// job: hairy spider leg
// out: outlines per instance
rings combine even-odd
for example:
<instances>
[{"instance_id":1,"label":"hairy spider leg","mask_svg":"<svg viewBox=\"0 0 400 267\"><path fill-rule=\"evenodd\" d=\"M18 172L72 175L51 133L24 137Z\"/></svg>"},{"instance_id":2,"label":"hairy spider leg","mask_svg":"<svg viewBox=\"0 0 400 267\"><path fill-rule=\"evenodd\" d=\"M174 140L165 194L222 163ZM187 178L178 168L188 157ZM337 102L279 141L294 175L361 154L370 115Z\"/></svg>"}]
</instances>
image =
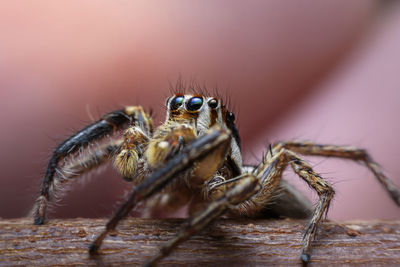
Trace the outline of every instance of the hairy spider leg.
<instances>
[{"instance_id":1,"label":"hairy spider leg","mask_svg":"<svg viewBox=\"0 0 400 267\"><path fill-rule=\"evenodd\" d=\"M335 192L331 186L326 182L315 172L313 170L311 166L301 158L293 152L289 151L286 151L286 161L290 162L290 164L295 173L299 175L302 179L306 181L310 187L311 187L318 193L319 197L319 201L317 205L310 221L307 227L303 237L303 246L301 256L302 261L306 263L309 261L311 253L311 243L314 238L316 233L317 227L320 223L322 219L324 214L326 215L328 211L331 199L333 198Z\"/></svg>"},{"instance_id":2,"label":"hairy spider leg","mask_svg":"<svg viewBox=\"0 0 400 267\"><path fill-rule=\"evenodd\" d=\"M283 142L275 144L265 156L260 164L255 171L261 179L262 185L261 191L255 196L249 200L239 204L231 211L237 214L247 216L252 216L258 213L268 205L281 182L282 172L289 163L294 171L314 189L318 194L320 199L315 209L312 217L303 238L303 249L301 259L307 263L310 257L311 243L315 235L317 227L329 208L329 204L334 194L334 190L318 174L313 171L311 166L302 159L296 153L306 155L328 156L351 159L364 162L377 178L384 186L394 200L397 204L399 193L392 181L385 176L379 167L364 150L352 147L325 145L320 145L307 142L294 141L292 142ZM260 174L264 173L271 168L270 177L261 177Z\"/></svg>"},{"instance_id":3,"label":"hairy spider leg","mask_svg":"<svg viewBox=\"0 0 400 267\"><path fill-rule=\"evenodd\" d=\"M215 219L227 212L235 209L239 206L245 209L246 203L253 197L260 193L262 189L260 182L265 182L262 186L268 187L272 195L275 188L279 185L282 168L276 168L277 163L281 162L279 153L275 155L268 165L262 163L254 172L242 174L228 180L223 177L214 177L209 180L207 184L206 195L212 198L215 197L203 210L198 212L191 217L175 238L166 243L159 251L156 255L146 262L145 266L153 266L160 260L168 255L180 244L190 238L190 237L203 229ZM230 185L227 189L224 185ZM270 177L278 177L274 179Z\"/></svg>"},{"instance_id":4,"label":"hairy spider leg","mask_svg":"<svg viewBox=\"0 0 400 267\"><path fill-rule=\"evenodd\" d=\"M125 180L129 181L133 181L135 184L140 182L141 180L138 174L138 169L142 170L139 160L142 156L146 148L147 148L151 133L146 132L142 126L132 125L125 131L123 137L123 141L117 152L113 163L115 167Z\"/></svg>"},{"instance_id":5,"label":"hairy spider leg","mask_svg":"<svg viewBox=\"0 0 400 267\"><path fill-rule=\"evenodd\" d=\"M252 216L260 212L268 203L281 183L282 173L289 163L296 173L310 185L318 194L320 198L319 202L314 212L303 238L303 249L301 259L306 263L310 257L311 242L315 235L317 226L328 209L330 201L334 195L334 191L318 174L313 171L311 166L294 153L282 147L271 149L271 153L267 153L262 161L252 173L247 173L225 181L210 185L208 195L212 196L212 191L221 185L232 184L225 194L213 202L205 209L189 220L188 224L183 228L177 236L162 247L157 255L156 255L147 262L147 266L153 266L161 259L169 254L173 249L209 224L213 220L228 211L234 214L244 216ZM254 187L252 191L242 184L250 183L250 177L257 178L251 183ZM256 187L259 183L262 187Z\"/></svg>"},{"instance_id":6,"label":"hairy spider leg","mask_svg":"<svg viewBox=\"0 0 400 267\"><path fill-rule=\"evenodd\" d=\"M129 106L124 109L114 111L106 114L98 121L89 125L60 144L54 151L48 165L41 188L40 195L37 199L34 207L33 208L34 224L38 225L43 224L45 220L48 203L54 195L54 179L62 180L64 177L55 174L59 172L60 165L62 165L64 159L75 154L83 149L87 148L89 144L100 140L116 132L116 131L125 127L130 123L135 123L143 125L147 130L152 131L150 120L147 119L148 115L144 112L142 107L136 106Z\"/></svg>"},{"instance_id":7,"label":"hairy spider leg","mask_svg":"<svg viewBox=\"0 0 400 267\"><path fill-rule=\"evenodd\" d=\"M310 257L311 243L315 235L316 231L318 225L329 208L329 204L334 194L334 191L330 185L326 182L315 172L309 164L293 152L283 147L275 147L271 154L267 154L254 172L260 180L263 189L250 199L241 203L234 208L234 211L238 212L243 216L251 216L256 212L261 210L267 205L271 197L281 182L282 173L289 163L296 174L300 176L306 183L318 193L319 201L311 217L309 225L306 230L303 239L303 248L301 258L304 262L308 262Z\"/></svg>"},{"instance_id":8,"label":"hairy spider leg","mask_svg":"<svg viewBox=\"0 0 400 267\"><path fill-rule=\"evenodd\" d=\"M182 172L193 166L194 162L203 158L209 154L223 147L225 151L223 154L227 153L229 142L230 144L231 136L229 130L225 130L218 126L216 126L207 131L205 135L201 136L185 147L184 147L180 153L175 155L170 159L166 163L163 167L155 171L146 179L137 186L134 189L127 200L113 217L106 225L105 229L94 241L89 248L89 253L93 255L97 252L108 232L114 229L121 219L125 218L132 209L141 201L148 198L158 192L162 189Z\"/></svg>"},{"instance_id":9,"label":"hairy spider leg","mask_svg":"<svg viewBox=\"0 0 400 267\"><path fill-rule=\"evenodd\" d=\"M190 143L197 138L197 134L194 128L189 124L183 123L179 123L175 121L170 121L158 127L151 140L145 153L145 157L142 160L147 168L147 173L160 168L165 164L175 155L181 152L185 145ZM184 204L189 202L193 195L193 193L189 185L193 183L193 179L188 179L188 177L192 177L194 173L192 171L199 168L195 167L186 170L178 175L182 177L182 179L176 179L163 190L163 192L152 197L146 201L145 207L142 212L142 217L150 217L154 218L164 214L172 214L183 206ZM149 175L142 171L145 174L140 174L140 179L146 179ZM214 168L207 166L211 171ZM219 154L217 150L213 153Z\"/></svg>"},{"instance_id":10,"label":"hairy spider leg","mask_svg":"<svg viewBox=\"0 0 400 267\"><path fill-rule=\"evenodd\" d=\"M232 205L236 205L248 199L259 191L261 187L258 178L251 174L246 174L240 176L235 185L227 190L225 195L210 203L204 210L188 220L184 227L180 231L175 238L172 239L162 246L158 253L148 261L146 262L145 266L155 266L160 260L168 255L180 244L188 239L193 235L202 230L214 220L226 212Z\"/></svg>"},{"instance_id":11,"label":"hairy spider leg","mask_svg":"<svg viewBox=\"0 0 400 267\"><path fill-rule=\"evenodd\" d=\"M52 196L57 198L60 197L59 192L63 192L67 183L71 181L75 178L79 177L88 172L99 167L109 161L110 159L119 148L122 142L122 139L113 141L109 144L104 145L100 146L94 151L83 157L80 157L79 160L76 160L71 163L67 164L61 168L57 169L57 180L54 180L51 191ZM31 212L34 213L34 211Z\"/></svg>"},{"instance_id":12,"label":"hairy spider leg","mask_svg":"<svg viewBox=\"0 0 400 267\"><path fill-rule=\"evenodd\" d=\"M254 218L284 218L303 219L307 219L311 217L314 208L309 199L305 196L295 187L286 181L281 179L279 184L271 194L259 194L257 198L254 198L254 202L259 201L260 205L252 205L247 202L242 203L236 207L232 208L229 212L228 217L237 218L243 216ZM215 189L225 184L234 182L239 176L226 181L218 181L211 184L206 189L207 194L216 194ZM251 165L246 165L243 169L243 173L251 173L256 170L257 166ZM267 159L273 157L273 150L271 146L269 155L263 155L264 160L262 162L264 165L267 161ZM265 186L264 190L268 190ZM245 208L245 212L241 210Z\"/></svg>"},{"instance_id":13,"label":"hairy spider leg","mask_svg":"<svg viewBox=\"0 0 400 267\"><path fill-rule=\"evenodd\" d=\"M400 207L400 193L395 185L392 180L385 176L383 172L381 167L373 160L366 150L351 146L345 146L325 145L317 144L309 142L295 141L286 142L278 143L276 146L284 147L299 154L342 158L350 159L363 162L369 169L373 173L376 178L383 186L395 203Z\"/></svg>"},{"instance_id":14,"label":"hairy spider leg","mask_svg":"<svg viewBox=\"0 0 400 267\"><path fill-rule=\"evenodd\" d=\"M65 183L90 171L90 170L94 169L107 162L110 158L119 148L123 140L115 140L109 144L101 146L93 152L86 156L81 158L78 160L66 165L61 169L57 171L58 175L62 176L62 180L56 182L60 182ZM52 195L56 195L58 192L54 191ZM57 189L57 185L54 186L53 190Z\"/></svg>"},{"instance_id":15,"label":"hairy spider leg","mask_svg":"<svg viewBox=\"0 0 400 267\"><path fill-rule=\"evenodd\" d=\"M63 192L67 183L71 181L75 178L80 176L106 163L118 148L121 144L121 140L116 140L111 143L100 147L90 154L62 167L57 170L57 175L58 179L54 181L52 185L51 192L52 196L57 198L60 197L59 192ZM35 214L37 207L38 203L36 203L31 212L31 214Z\"/></svg>"}]
</instances>

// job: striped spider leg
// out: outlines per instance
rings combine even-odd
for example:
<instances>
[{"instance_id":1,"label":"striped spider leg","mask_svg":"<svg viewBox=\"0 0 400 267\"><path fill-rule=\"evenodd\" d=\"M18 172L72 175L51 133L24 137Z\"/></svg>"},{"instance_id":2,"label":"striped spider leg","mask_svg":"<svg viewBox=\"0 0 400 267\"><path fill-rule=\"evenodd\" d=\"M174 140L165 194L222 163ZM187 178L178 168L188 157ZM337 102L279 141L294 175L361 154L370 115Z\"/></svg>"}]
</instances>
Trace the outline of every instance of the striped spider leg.
<instances>
[{"instance_id":1,"label":"striped spider leg","mask_svg":"<svg viewBox=\"0 0 400 267\"><path fill-rule=\"evenodd\" d=\"M216 126L205 133L205 134L192 142L191 144L184 148L170 159L165 164L135 187L126 201L121 207L110 221L106 225L105 229L96 239L91 245L89 250L90 254L95 254L101 245L108 232L115 229L120 220L127 216L132 209L140 202L150 197L163 189L175 179L180 178L179 174L188 169L194 167L194 172L198 172L202 173L202 169L207 168L207 173L214 173L220 165L219 161L215 164L215 158L224 158L227 152L230 139L229 130L223 130ZM210 163L212 159L214 163Z\"/></svg>"},{"instance_id":2,"label":"striped spider leg","mask_svg":"<svg viewBox=\"0 0 400 267\"><path fill-rule=\"evenodd\" d=\"M164 245L157 254L146 263L147 266L153 266L181 243L200 231L213 220L225 213L232 217L254 217L264 210L277 190L282 184L281 176L286 166L290 165L296 174L318 193L319 201L312 215L303 237L303 245L301 259L305 264L309 261L311 254L311 242L315 236L317 228L329 208L330 203L335 191L314 171L310 165L297 154L327 156L332 156L362 161L368 166L383 185L395 202L399 205L399 192L391 181L382 172L379 166L373 162L364 150L351 147L313 144L309 142L287 142L275 144L264 158L260 164L249 172L229 180L214 182L207 188L207 192L214 200L203 211L192 217L176 237ZM230 186L222 190L220 188L230 184ZM217 189L220 189L218 194L213 194Z\"/></svg>"},{"instance_id":3,"label":"striped spider leg","mask_svg":"<svg viewBox=\"0 0 400 267\"><path fill-rule=\"evenodd\" d=\"M381 168L372 158L367 152L366 150L351 146L323 145L309 142L295 141L291 141L289 142L283 142L275 146L279 147L283 147L299 154L306 155L310 155L330 157L335 157L339 158L350 159L365 164L368 168L374 175L388 193L395 203L400 207L400 195L398 190L393 182L389 178L385 176Z\"/></svg>"},{"instance_id":4,"label":"striped spider leg","mask_svg":"<svg viewBox=\"0 0 400 267\"><path fill-rule=\"evenodd\" d=\"M275 144L263 161L255 170L256 173L263 173L265 169L274 168L276 173L269 178L261 182L263 187L259 193L248 201L240 205L235 209L236 213L250 215L255 214L263 209L276 185L276 180L280 180L281 173L286 166L290 165L296 174L306 181L310 187L314 189L318 194L320 199L317 205L305 232L303 239L303 247L301 256L302 262L308 262L310 258L311 246L311 242L315 236L317 227L328 210L330 202L334 194L333 188L320 177L306 161L301 158L298 154L341 158L350 159L364 163L373 173L378 181L381 183L395 203L400 207L400 198L399 191L391 180L384 175L379 165L374 162L365 150L354 147L316 144L309 142L291 141L289 142L283 142Z\"/></svg>"},{"instance_id":5,"label":"striped spider leg","mask_svg":"<svg viewBox=\"0 0 400 267\"><path fill-rule=\"evenodd\" d=\"M89 125L59 145L54 151L48 164L42 184L40 194L32 210L34 220L34 224L39 225L45 222L47 210L50 201L54 201L58 193L62 191L68 182L77 177L89 171L98 167L108 161L119 148L122 143L121 138L113 139L109 137L130 124L140 125L144 132L152 132L152 123L150 117L138 106L130 106L123 109L114 111L103 115L101 119L96 122Z\"/></svg>"},{"instance_id":6,"label":"striped spider leg","mask_svg":"<svg viewBox=\"0 0 400 267\"><path fill-rule=\"evenodd\" d=\"M309 255L310 241L314 236L316 228L328 206L333 194L333 189L319 176L312 169L309 165L293 152L282 148L281 149L273 148L270 154L266 155L262 162L250 172L244 173L238 176L228 180L223 179L219 182L207 181L206 195L210 196L212 201L208 204L204 210L195 214L182 229L176 237L165 244L156 255L147 262L145 266L154 266L157 262L170 253L173 249L196 233L200 231L216 218L226 213L231 217L256 217L262 212L281 184L281 180L282 172L289 163L295 168L296 173L318 192L320 197L320 201L314 212L310 223L311 227L305 233L302 257L303 261L307 261L304 255ZM213 177L212 180L219 177ZM213 191L219 191L217 194Z\"/></svg>"}]
</instances>

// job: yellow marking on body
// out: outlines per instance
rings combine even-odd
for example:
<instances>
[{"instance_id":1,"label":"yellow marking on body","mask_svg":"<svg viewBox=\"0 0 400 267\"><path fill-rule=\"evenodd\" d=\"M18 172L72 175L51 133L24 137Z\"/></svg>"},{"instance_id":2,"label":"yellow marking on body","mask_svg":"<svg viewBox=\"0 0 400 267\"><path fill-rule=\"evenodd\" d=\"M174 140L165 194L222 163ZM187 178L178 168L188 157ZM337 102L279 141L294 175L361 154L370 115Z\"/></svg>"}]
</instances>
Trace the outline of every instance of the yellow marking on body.
<instances>
[{"instance_id":1,"label":"yellow marking on body","mask_svg":"<svg viewBox=\"0 0 400 267\"><path fill-rule=\"evenodd\" d=\"M128 106L126 107L125 108L125 112L127 115L131 115L140 110L142 110L142 108L137 106Z\"/></svg>"}]
</instances>

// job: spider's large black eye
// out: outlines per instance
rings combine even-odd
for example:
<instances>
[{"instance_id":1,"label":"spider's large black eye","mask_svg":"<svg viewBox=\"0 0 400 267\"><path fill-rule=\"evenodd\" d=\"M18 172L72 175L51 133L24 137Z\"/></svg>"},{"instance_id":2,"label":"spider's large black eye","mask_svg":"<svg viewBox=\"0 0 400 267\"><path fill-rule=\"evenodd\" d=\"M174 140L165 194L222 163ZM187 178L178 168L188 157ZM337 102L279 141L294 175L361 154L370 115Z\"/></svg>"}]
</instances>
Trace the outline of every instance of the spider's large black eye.
<instances>
[{"instance_id":1,"label":"spider's large black eye","mask_svg":"<svg viewBox=\"0 0 400 267\"><path fill-rule=\"evenodd\" d=\"M212 100L211 98L208 102L208 106L213 109L217 108L218 104L218 100L214 98Z\"/></svg>"},{"instance_id":2,"label":"spider's large black eye","mask_svg":"<svg viewBox=\"0 0 400 267\"><path fill-rule=\"evenodd\" d=\"M176 110L182 105L184 101L184 97L182 96L177 96L173 98L170 103L170 109L172 110Z\"/></svg>"},{"instance_id":3,"label":"spider's large black eye","mask_svg":"<svg viewBox=\"0 0 400 267\"><path fill-rule=\"evenodd\" d=\"M192 97L191 100L190 98L186 104L186 106L187 110L191 111L195 111L200 109L202 107L203 103L203 99L200 97Z\"/></svg>"}]
</instances>

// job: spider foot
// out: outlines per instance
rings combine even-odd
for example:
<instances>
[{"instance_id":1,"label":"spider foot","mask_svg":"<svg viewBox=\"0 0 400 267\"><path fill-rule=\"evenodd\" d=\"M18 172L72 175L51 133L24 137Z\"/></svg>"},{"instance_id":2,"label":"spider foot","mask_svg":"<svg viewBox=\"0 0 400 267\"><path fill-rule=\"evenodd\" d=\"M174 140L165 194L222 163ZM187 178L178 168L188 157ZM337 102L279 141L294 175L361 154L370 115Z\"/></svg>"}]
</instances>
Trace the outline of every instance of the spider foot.
<instances>
[{"instance_id":1,"label":"spider foot","mask_svg":"<svg viewBox=\"0 0 400 267\"><path fill-rule=\"evenodd\" d=\"M45 223L47 204L47 200L45 196L42 195L38 197L38 198L32 212L30 213L33 215L34 219L34 225L42 225Z\"/></svg>"},{"instance_id":2,"label":"spider foot","mask_svg":"<svg viewBox=\"0 0 400 267\"><path fill-rule=\"evenodd\" d=\"M44 217L40 216L35 216L34 221L34 225L43 225L45 221L45 217L43 216Z\"/></svg>"},{"instance_id":3,"label":"spider foot","mask_svg":"<svg viewBox=\"0 0 400 267\"><path fill-rule=\"evenodd\" d=\"M158 262L159 258L159 257L154 256L154 257L147 261L142 265L145 267L151 267L156 266L156 262Z\"/></svg>"},{"instance_id":4,"label":"spider foot","mask_svg":"<svg viewBox=\"0 0 400 267\"><path fill-rule=\"evenodd\" d=\"M303 263L304 264L308 264L308 263L310 259L310 254L303 251L301 255L301 259Z\"/></svg>"},{"instance_id":5,"label":"spider foot","mask_svg":"<svg viewBox=\"0 0 400 267\"><path fill-rule=\"evenodd\" d=\"M89 246L89 250L88 251L90 255L94 255L98 254L97 251L98 253L99 246L93 243Z\"/></svg>"},{"instance_id":6,"label":"spider foot","mask_svg":"<svg viewBox=\"0 0 400 267\"><path fill-rule=\"evenodd\" d=\"M302 252L300 257L302 262L303 262L303 265L307 265L311 257L311 243L315 235L315 234L317 227L316 223L314 222L310 222L305 231L303 238L303 247Z\"/></svg>"}]
</instances>

